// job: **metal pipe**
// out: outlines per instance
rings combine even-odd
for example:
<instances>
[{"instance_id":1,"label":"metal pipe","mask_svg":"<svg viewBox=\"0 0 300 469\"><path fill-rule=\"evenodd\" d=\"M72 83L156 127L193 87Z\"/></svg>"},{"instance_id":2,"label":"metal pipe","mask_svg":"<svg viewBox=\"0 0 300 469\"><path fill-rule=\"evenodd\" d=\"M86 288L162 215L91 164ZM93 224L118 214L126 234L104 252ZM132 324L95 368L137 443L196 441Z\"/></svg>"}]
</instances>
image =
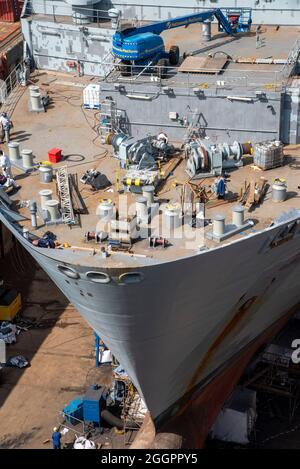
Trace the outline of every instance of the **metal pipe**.
<instances>
[{"instance_id":1,"label":"metal pipe","mask_svg":"<svg viewBox=\"0 0 300 469\"><path fill-rule=\"evenodd\" d=\"M32 228L36 229L37 227L37 205L35 201L30 201L29 208L31 216L31 222Z\"/></svg>"},{"instance_id":2,"label":"metal pipe","mask_svg":"<svg viewBox=\"0 0 300 469\"><path fill-rule=\"evenodd\" d=\"M148 215L147 200L148 199L144 196L141 196L136 199L136 212L138 220L138 222L146 220Z\"/></svg>"},{"instance_id":3,"label":"metal pipe","mask_svg":"<svg viewBox=\"0 0 300 469\"><path fill-rule=\"evenodd\" d=\"M266 133L266 134L270 133L278 135L279 132L276 130L251 129L232 128L224 127L214 127L208 126L203 129L208 130L213 130L220 131L220 130L236 132L245 132L249 134L249 132L260 133ZM182 125L175 125L164 123L144 122L138 121L140 122L134 122L130 121L130 125L141 125L149 127L150 126L162 128L162 127L175 128L179 128L185 131L186 129L187 128L180 126Z\"/></svg>"},{"instance_id":4,"label":"metal pipe","mask_svg":"<svg viewBox=\"0 0 300 469\"><path fill-rule=\"evenodd\" d=\"M153 185L146 185L148 186L144 186L142 190L143 197L145 197L147 201L147 205L148 207L152 205L154 202L154 191L155 189Z\"/></svg>"},{"instance_id":5,"label":"metal pipe","mask_svg":"<svg viewBox=\"0 0 300 469\"><path fill-rule=\"evenodd\" d=\"M206 42L212 41L211 40L211 21L206 21L202 23L202 40Z\"/></svg>"}]
</instances>

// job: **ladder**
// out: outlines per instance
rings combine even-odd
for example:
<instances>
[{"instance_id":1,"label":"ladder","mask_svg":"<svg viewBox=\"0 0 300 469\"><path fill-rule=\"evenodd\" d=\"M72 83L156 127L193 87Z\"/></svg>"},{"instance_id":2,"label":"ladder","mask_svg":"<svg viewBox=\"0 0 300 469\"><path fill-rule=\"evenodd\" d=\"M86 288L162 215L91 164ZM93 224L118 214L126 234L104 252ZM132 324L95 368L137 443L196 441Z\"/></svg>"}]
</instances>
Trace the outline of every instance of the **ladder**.
<instances>
[{"instance_id":1,"label":"ladder","mask_svg":"<svg viewBox=\"0 0 300 469\"><path fill-rule=\"evenodd\" d=\"M111 50L109 50L109 51L104 57L101 63L104 74L103 75L103 80L105 80L111 72L115 69L116 65L116 64L120 62L120 58L116 61L114 56L113 55Z\"/></svg>"},{"instance_id":2,"label":"ladder","mask_svg":"<svg viewBox=\"0 0 300 469\"><path fill-rule=\"evenodd\" d=\"M118 112L116 108L116 104L113 100L105 98L101 103L100 120L100 130L102 143L105 143L106 137L108 134L113 133L120 132L119 125L119 121Z\"/></svg>"},{"instance_id":3,"label":"ladder","mask_svg":"<svg viewBox=\"0 0 300 469\"><path fill-rule=\"evenodd\" d=\"M198 124L199 120L199 114L198 109L195 109L192 115L191 121L190 122L188 126L184 135L183 142L184 143L188 143L189 139L191 138L193 134L197 133L197 137L199 133L199 128Z\"/></svg>"},{"instance_id":4,"label":"ladder","mask_svg":"<svg viewBox=\"0 0 300 469\"><path fill-rule=\"evenodd\" d=\"M60 199L62 218L63 223L68 224L75 224L75 218L71 198L67 166L63 166L59 168L56 174L57 184Z\"/></svg>"}]
</instances>

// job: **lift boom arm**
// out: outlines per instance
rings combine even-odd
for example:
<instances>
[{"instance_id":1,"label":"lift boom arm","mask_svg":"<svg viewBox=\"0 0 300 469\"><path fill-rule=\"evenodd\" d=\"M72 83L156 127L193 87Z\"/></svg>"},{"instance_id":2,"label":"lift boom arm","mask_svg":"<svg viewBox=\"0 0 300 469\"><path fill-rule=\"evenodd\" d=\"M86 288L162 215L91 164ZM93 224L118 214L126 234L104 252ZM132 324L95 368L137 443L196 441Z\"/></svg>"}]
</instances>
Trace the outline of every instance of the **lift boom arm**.
<instances>
[{"instance_id":1,"label":"lift boom arm","mask_svg":"<svg viewBox=\"0 0 300 469\"><path fill-rule=\"evenodd\" d=\"M235 31L226 17L220 9L212 9L204 12L188 15L177 17L172 19L146 25L136 28L125 30L118 33L122 36L130 37L131 36L143 33L151 32L151 33L159 35L165 30L171 29L183 26L187 26L194 23L200 23L210 19L211 19L214 15L221 25L224 30L227 34L233 34Z\"/></svg>"}]
</instances>

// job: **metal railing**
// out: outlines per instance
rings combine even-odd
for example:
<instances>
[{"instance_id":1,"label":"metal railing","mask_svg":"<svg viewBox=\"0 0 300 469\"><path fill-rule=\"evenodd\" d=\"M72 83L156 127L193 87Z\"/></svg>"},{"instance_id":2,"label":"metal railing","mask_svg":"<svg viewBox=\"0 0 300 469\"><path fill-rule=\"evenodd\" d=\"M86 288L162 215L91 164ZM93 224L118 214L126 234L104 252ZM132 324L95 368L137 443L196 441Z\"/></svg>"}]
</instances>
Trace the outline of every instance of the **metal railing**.
<instances>
[{"instance_id":1,"label":"metal railing","mask_svg":"<svg viewBox=\"0 0 300 469\"><path fill-rule=\"evenodd\" d=\"M291 50L290 51L285 65L282 67L281 72L282 77L286 79L291 76L292 73L297 64L299 58L300 52L300 35L299 35L296 40Z\"/></svg>"},{"instance_id":2,"label":"metal railing","mask_svg":"<svg viewBox=\"0 0 300 469\"><path fill-rule=\"evenodd\" d=\"M6 79L0 86L0 106L1 112L7 112L11 116L20 98L23 93L25 88L21 84L22 75L24 72L24 64L22 63L17 65Z\"/></svg>"},{"instance_id":3,"label":"metal railing","mask_svg":"<svg viewBox=\"0 0 300 469\"><path fill-rule=\"evenodd\" d=\"M25 0L24 7L22 13L22 17L38 15L49 17L49 20L58 23L66 24L75 23L81 24L82 21L86 24L92 24L103 27L103 23L110 25L111 19L108 14L108 10L103 10L78 6L72 7L72 6L62 2L61 6L53 3L55 2L42 2L31 0Z\"/></svg>"},{"instance_id":4,"label":"metal railing","mask_svg":"<svg viewBox=\"0 0 300 469\"><path fill-rule=\"evenodd\" d=\"M216 91L224 89L258 89L258 87L269 90L280 91L282 86L281 70L271 71L265 71L237 68L230 70L223 70L211 68L197 68L197 72L178 72L178 67L153 65L148 67L117 63L103 63L101 64L112 71L102 79L108 83L118 83L119 88L124 87L127 85L150 84L165 87L165 92L172 92L172 87L176 88L177 93L180 89L189 89L196 93L196 88Z\"/></svg>"},{"instance_id":5,"label":"metal railing","mask_svg":"<svg viewBox=\"0 0 300 469\"><path fill-rule=\"evenodd\" d=\"M285 80L290 76L298 60L300 48L300 35L296 41L288 56L287 61L280 70L272 71L248 70L242 69L226 70L226 77L216 70L204 68L198 70L197 76L203 81L206 87L214 87L218 89L226 87L237 88L245 88L263 86L270 90L272 89L277 90L282 88ZM85 24L92 24L99 27L110 27L110 23L111 19L108 14L108 10L103 10L81 7L75 7L63 2L57 3L38 0L24 0L23 16L28 16L37 15L46 16L54 22L65 23L69 24L76 21L76 13L88 17L90 22ZM131 66L128 64L128 73L123 73L122 80L137 82L150 79L155 82L154 76L160 79L170 79L175 75L173 67L168 67L165 73L159 73L159 67L135 67L135 72L131 74ZM103 75L105 80L116 79L120 79L119 74L117 74L119 65L108 60L111 53L110 51L101 62L102 67L104 71ZM193 73L186 73L187 79L183 79L183 74L180 74L180 80L176 79L176 86L182 85L190 87L197 86L198 82ZM138 23L137 16L128 20L122 19L135 27ZM210 76L207 80L207 75L215 75L215 81ZM197 10L203 10L200 6ZM131 4L137 6L137 4Z\"/></svg>"}]
</instances>

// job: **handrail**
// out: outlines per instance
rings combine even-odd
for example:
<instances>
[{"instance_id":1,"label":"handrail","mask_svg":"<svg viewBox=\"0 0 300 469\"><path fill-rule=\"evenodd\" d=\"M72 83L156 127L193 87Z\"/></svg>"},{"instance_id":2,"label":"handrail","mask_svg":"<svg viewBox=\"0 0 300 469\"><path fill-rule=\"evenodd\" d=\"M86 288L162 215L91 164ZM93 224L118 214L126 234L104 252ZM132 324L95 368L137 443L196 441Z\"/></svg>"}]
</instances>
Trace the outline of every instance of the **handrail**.
<instances>
[{"instance_id":1,"label":"handrail","mask_svg":"<svg viewBox=\"0 0 300 469\"><path fill-rule=\"evenodd\" d=\"M289 53L288 57L285 64L282 68L280 72L283 78L288 78L291 74L299 58L300 52L300 35L299 35L294 43L292 48Z\"/></svg>"},{"instance_id":2,"label":"handrail","mask_svg":"<svg viewBox=\"0 0 300 469\"><path fill-rule=\"evenodd\" d=\"M0 86L0 107L2 112L5 106L5 111L11 116L12 113L16 105L19 98L19 92L14 97L14 90L20 85L20 81L21 75L24 71L24 64L20 63L15 67L7 78L3 82Z\"/></svg>"}]
</instances>

